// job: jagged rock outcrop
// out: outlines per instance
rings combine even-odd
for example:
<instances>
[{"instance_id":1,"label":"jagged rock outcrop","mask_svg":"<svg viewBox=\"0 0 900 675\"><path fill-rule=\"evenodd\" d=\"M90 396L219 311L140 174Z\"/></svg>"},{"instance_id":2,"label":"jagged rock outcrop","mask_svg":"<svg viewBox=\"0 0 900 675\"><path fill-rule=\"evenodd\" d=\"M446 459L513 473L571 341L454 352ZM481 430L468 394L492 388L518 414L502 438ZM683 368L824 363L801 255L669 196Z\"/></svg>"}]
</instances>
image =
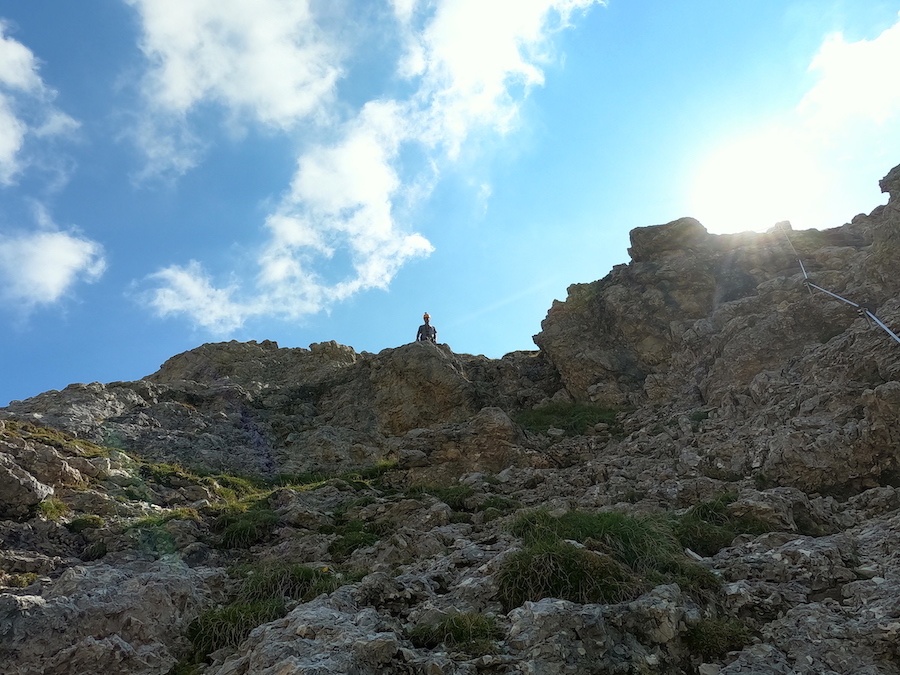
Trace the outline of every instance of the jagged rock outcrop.
<instances>
[{"instance_id":1,"label":"jagged rock outcrop","mask_svg":"<svg viewBox=\"0 0 900 675\"><path fill-rule=\"evenodd\" d=\"M312 672L337 675L345 673L386 672L401 648L397 626L372 608L357 605L345 590L300 606L283 619L262 626L251 636L249 648L246 652L231 656L222 663L213 665L208 672L223 675L247 675L266 672Z\"/></svg>"},{"instance_id":2,"label":"jagged rock outcrop","mask_svg":"<svg viewBox=\"0 0 900 675\"><path fill-rule=\"evenodd\" d=\"M826 231L788 232L789 226L778 226L764 234L711 235L694 219L684 218L668 224L632 230L631 264L617 266L603 281L569 286L566 302L555 302L534 341L560 372L565 386L574 397L610 405L639 404L646 400L664 400L676 392L660 386L680 360L716 369L704 382L691 382L703 387L745 384L758 372L782 364L813 342L834 334L837 326L847 326L854 313L845 306L819 298L808 302L795 249L814 278L839 293L850 293L877 305L891 296L895 288L873 287L854 273L872 245L872 234L863 217L841 228Z\"/></svg>"},{"instance_id":3,"label":"jagged rock outcrop","mask_svg":"<svg viewBox=\"0 0 900 675\"><path fill-rule=\"evenodd\" d=\"M484 357L453 354L447 347L417 342L373 355L331 342L311 345L310 349L281 349L274 342L206 345L169 359L159 371L138 382L75 384L63 390L47 392L25 402L14 402L6 409L16 417L55 427L96 443L127 450L154 461L178 461L188 466L264 475L347 470L372 465L396 452L398 438L437 426L468 425L482 408L501 405L512 411L548 398L559 389L558 379L538 354L514 353L495 363ZM505 459L494 461L460 452L457 434L447 431L428 446L427 452L456 453L459 471L503 468ZM526 454L505 446L502 455L508 459Z\"/></svg>"},{"instance_id":4,"label":"jagged rock outcrop","mask_svg":"<svg viewBox=\"0 0 900 675\"><path fill-rule=\"evenodd\" d=\"M804 268L815 284L874 311L887 325L900 326L900 258L895 254L900 223L900 197L894 171L882 183L882 189L893 192L888 204L837 229L796 233L783 223L764 234L710 235L693 218L632 231L632 263L618 267L602 281L571 286L565 303L555 303L535 340L560 373L564 386L578 400L640 407L631 423L679 437L658 425L661 417L703 416L702 433L688 439L653 435L697 455L699 470L724 475L749 475L806 490L852 491L892 481L898 461L894 392L900 371L897 358L898 343L847 303L805 285ZM643 453L641 441L634 438L633 451Z\"/></svg>"},{"instance_id":5,"label":"jagged rock outcrop","mask_svg":"<svg viewBox=\"0 0 900 675\"><path fill-rule=\"evenodd\" d=\"M896 540L900 526L900 344L852 306L807 285L807 280L870 309L889 327L900 328L900 170L898 166L880 183L890 202L833 230L797 232L784 223L763 234L712 235L690 217L631 232L631 261L597 282L572 285L565 301L555 302L535 339L539 352L515 352L498 360L453 353L446 346L413 343L370 355L330 341L290 350L269 342L207 344L171 358L154 374L135 382L76 384L0 409L0 673L386 673L473 674L630 672L675 674L899 673ZM532 422L541 411L584 413L583 403L614 409L601 420L562 428ZM516 585L531 576L562 584L537 592ZM655 537L649 550L624 550L642 536ZM626 523L626 533L594 529L601 523Z\"/></svg>"},{"instance_id":6,"label":"jagged rock outcrop","mask_svg":"<svg viewBox=\"0 0 900 675\"><path fill-rule=\"evenodd\" d=\"M200 610L212 605L215 598L209 589L213 578L221 575L215 570L189 567L176 557L155 561L133 561L70 567L57 579L52 588L42 595L0 595L0 631L6 656L0 671L20 675L87 672L126 673L164 673L169 671L178 659L174 656L187 625L185 617L193 618Z\"/></svg>"}]
</instances>

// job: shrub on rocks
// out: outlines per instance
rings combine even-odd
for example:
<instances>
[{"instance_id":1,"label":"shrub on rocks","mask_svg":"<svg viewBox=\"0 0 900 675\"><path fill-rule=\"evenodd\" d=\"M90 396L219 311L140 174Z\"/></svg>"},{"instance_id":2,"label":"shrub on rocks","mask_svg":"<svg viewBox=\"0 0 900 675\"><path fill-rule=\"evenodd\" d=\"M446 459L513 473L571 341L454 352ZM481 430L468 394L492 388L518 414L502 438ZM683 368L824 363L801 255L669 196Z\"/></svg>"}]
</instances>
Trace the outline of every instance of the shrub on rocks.
<instances>
[{"instance_id":1,"label":"shrub on rocks","mask_svg":"<svg viewBox=\"0 0 900 675\"><path fill-rule=\"evenodd\" d=\"M562 429L568 436L582 435L599 423L609 424L613 433L620 433L620 426L615 419L618 411L590 404L567 402L552 402L542 406L521 412L516 416L515 421L528 431L539 433L546 433L550 428Z\"/></svg>"},{"instance_id":2,"label":"shrub on rocks","mask_svg":"<svg viewBox=\"0 0 900 675\"><path fill-rule=\"evenodd\" d=\"M37 505L37 509L41 516L48 520L55 521L61 520L70 510L68 506L60 499L52 496L43 500Z\"/></svg>"},{"instance_id":3,"label":"shrub on rocks","mask_svg":"<svg viewBox=\"0 0 900 675\"><path fill-rule=\"evenodd\" d=\"M706 595L718 588L719 582L709 571L686 558L668 520L660 518L631 516L616 512L589 513L573 511L557 517L540 510L520 515L510 526L512 533L522 538L526 546L507 557L498 573L499 600L507 611L525 602L551 597L582 603L612 603L632 599L655 584L677 582L685 592L697 596Z\"/></svg>"},{"instance_id":4,"label":"shrub on rocks","mask_svg":"<svg viewBox=\"0 0 900 675\"><path fill-rule=\"evenodd\" d=\"M193 657L198 662L204 660L208 654L225 647L236 646L245 639L253 629L260 625L280 618L286 614L284 602L280 598L248 603L233 603L223 607L207 611L198 616L188 627L187 636L193 647L194 652Z\"/></svg>"},{"instance_id":5,"label":"shrub on rocks","mask_svg":"<svg viewBox=\"0 0 900 675\"><path fill-rule=\"evenodd\" d=\"M267 500L261 499L250 503L242 502L229 504L215 522L213 529L221 535L221 546L227 549L248 548L268 537L274 529L278 521L278 515L268 507Z\"/></svg>"},{"instance_id":6,"label":"shrub on rocks","mask_svg":"<svg viewBox=\"0 0 900 675\"><path fill-rule=\"evenodd\" d=\"M7 574L0 570L0 587L4 586L12 588L25 588L35 582L39 577L37 573L31 572L17 573Z\"/></svg>"},{"instance_id":7,"label":"shrub on rocks","mask_svg":"<svg viewBox=\"0 0 900 675\"><path fill-rule=\"evenodd\" d=\"M406 492L412 497L423 494L428 494L433 496L445 503L454 511L461 512L466 512L472 510L467 507L466 501L476 493L472 487L465 485L442 486L426 485L415 486Z\"/></svg>"},{"instance_id":8,"label":"shrub on rocks","mask_svg":"<svg viewBox=\"0 0 900 675\"><path fill-rule=\"evenodd\" d=\"M250 603L273 599L287 599L307 601L321 594L335 590L340 584L340 578L326 569L317 569L302 565L289 563L269 565L256 564L239 566L232 571L231 575L242 580L238 596L241 601Z\"/></svg>"},{"instance_id":9,"label":"shrub on rocks","mask_svg":"<svg viewBox=\"0 0 900 675\"><path fill-rule=\"evenodd\" d=\"M102 527L105 523L104 519L101 516L93 514L87 514L89 515L79 516L66 524L66 528L73 533L77 534L89 529L96 529Z\"/></svg>"},{"instance_id":10,"label":"shrub on rocks","mask_svg":"<svg viewBox=\"0 0 900 675\"><path fill-rule=\"evenodd\" d=\"M97 541L90 543L85 547L80 556L82 561L89 562L101 559L108 553L108 547L105 541Z\"/></svg>"},{"instance_id":11,"label":"shrub on rocks","mask_svg":"<svg viewBox=\"0 0 900 675\"><path fill-rule=\"evenodd\" d=\"M501 639L503 634L494 617L472 612L450 615L435 623L417 625L410 632L410 639L416 647L436 648L442 645L455 648L473 655L484 655L494 651L495 641Z\"/></svg>"},{"instance_id":12,"label":"shrub on rocks","mask_svg":"<svg viewBox=\"0 0 900 675\"><path fill-rule=\"evenodd\" d=\"M506 612L528 602L550 597L581 603L611 603L623 601L637 596L642 590L641 581L610 556L583 548L566 541L543 540L535 542L512 554L506 559L498 574L498 599Z\"/></svg>"},{"instance_id":13,"label":"shrub on rocks","mask_svg":"<svg viewBox=\"0 0 900 675\"><path fill-rule=\"evenodd\" d=\"M336 560L344 560L358 549L374 545L380 538L380 533L376 525L357 520L351 520L333 528L327 527L322 530L331 531L340 535L329 546L329 552Z\"/></svg>"},{"instance_id":14,"label":"shrub on rocks","mask_svg":"<svg viewBox=\"0 0 900 675\"><path fill-rule=\"evenodd\" d=\"M689 627L684 639L693 654L708 660L717 660L723 658L728 652L740 650L752 641L753 631L743 622L738 619L726 617L719 618L706 618Z\"/></svg>"},{"instance_id":15,"label":"shrub on rocks","mask_svg":"<svg viewBox=\"0 0 900 675\"><path fill-rule=\"evenodd\" d=\"M693 507L682 516L676 519L673 524L674 532L681 545L705 556L712 556L723 548L730 546L735 537L742 533L761 534L772 530L771 526L764 522L748 517L737 518L730 515L727 510L728 505L737 499L733 493L725 493L712 500L703 502Z\"/></svg>"},{"instance_id":16,"label":"shrub on rocks","mask_svg":"<svg viewBox=\"0 0 900 675\"><path fill-rule=\"evenodd\" d=\"M226 605L204 612L191 622L186 632L192 646L192 651L179 665L180 672L192 672L193 666L205 660L209 654L219 649L240 644L257 626L279 619L287 614L289 601L306 602L323 593L331 592L340 586L343 580L340 576L327 569L317 569L293 563L278 563L265 565L260 563L244 565L231 569L229 575L240 580L233 601Z\"/></svg>"}]
</instances>

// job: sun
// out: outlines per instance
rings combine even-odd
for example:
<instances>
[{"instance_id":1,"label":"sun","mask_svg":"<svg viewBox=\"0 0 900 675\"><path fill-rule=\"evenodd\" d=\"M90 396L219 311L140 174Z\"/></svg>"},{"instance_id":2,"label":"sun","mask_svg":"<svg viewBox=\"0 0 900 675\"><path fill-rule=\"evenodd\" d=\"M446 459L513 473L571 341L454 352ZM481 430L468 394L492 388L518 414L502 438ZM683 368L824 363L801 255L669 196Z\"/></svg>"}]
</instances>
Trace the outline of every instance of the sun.
<instances>
[{"instance_id":1,"label":"sun","mask_svg":"<svg viewBox=\"0 0 900 675\"><path fill-rule=\"evenodd\" d=\"M699 161L689 186L689 214L697 219L711 232L719 234L746 231L765 231L778 222L786 220L803 227L809 219L807 215L816 211L824 184L824 171L815 159L815 153L799 134L771 128L733 138L720 145Z\"/></svg>"}]
</instances>

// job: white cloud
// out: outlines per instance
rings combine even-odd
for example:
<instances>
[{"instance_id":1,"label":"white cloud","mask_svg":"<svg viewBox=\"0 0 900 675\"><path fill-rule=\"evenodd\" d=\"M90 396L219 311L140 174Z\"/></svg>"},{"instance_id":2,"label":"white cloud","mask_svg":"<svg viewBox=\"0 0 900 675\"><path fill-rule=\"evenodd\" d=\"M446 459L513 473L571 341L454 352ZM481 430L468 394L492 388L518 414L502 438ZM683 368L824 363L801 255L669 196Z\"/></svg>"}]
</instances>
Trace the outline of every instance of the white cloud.
<instances>
[{"instance_id":1,"label":"white cloud","mask_svg":"<svg viewBox=\"0 0 900 675\"><path fill-rule=\"evenodd\" d=\"M97 243L85 238L76 232L52 231L39 232L14 235L0 235L0 276L3 286L2 295L8 302L29 310L36 306L55 303L65 296L77 282L93 283L102 276L106 266L102 247Z\"/></svg>"},{"instance_id":2,"label":"white cloud","mask_svg":"<svg viewBox=\"0 0 900 675\"><path fill-rule=\"evenodd\" d=\"M247 309L232 301L233 288L218 289L214 287L198 262L192 261L185 267L171 266L155 273L152 277L164 286L153 293L148 301L160 316L183 313L189 313L197 325L216 333L225 334L241 326L248 313Z\"/></svg>"},{"instance_id":3,"label":"white cloud","mask_svg":"<svg viewBox=\"0 0 900 675\"><path fill-rule=\"evenodd\" d=\"M203 141L180 119L163 115L159 116L144 116L136 119L134 125L125 132L124 136L129 137L144 154L144 167L133 176L137 182L152 179L180 177L196 166L199 162L205 148Z\"/></svg>"},{"instance_id":4,"label":"white cloud","mask_svg":"<svg viewBox=\"0 0 900 675\"><path fill-rule=\"evenodd\" d=\"M144 32L141 47L151 65L143 81L143 92L149 108L134 136L150 159L149 168L154 171L182 173L197 162L197 150L190 133L179 129L199 105L213 103L222 107L235 120L245 120L284 130L307 118L320 116L331 96L341 71L338 56L341 50L337 43L326 39L315 20L308 0L191 0L125 0L139 12ZM189 139L185 145L178 141L183 133Z\"/></svg>"},{"instance_id":5,"label":"white cloud","mask_svg":"<svg viewBox=\"0 0 900 675\"><path fill-rule=\"evenodd\" d=\"M836 33L826 38L810 65L810 71L818 75L818 81L803 98L799 106L799 112L807 120L813 123L825 133L850 124L869 123L883 125L900 113L900 89L892 85L895 64L900 63L900 21L871 40L847 42L842 34Z\"/></svg>"},{"instance_id":6,"label":"white cloud","mask_svg":"<svg viewBox=\"0 0 900 675\"><path fill-rule=\"evenodd\" d=\"M348 209L352 210L362 207L383 211L390 209L390 197L399 188L399 178L390 163L396 154L402 134L402 111L392 103L375 102L367 104L354 124L350 125L344 137L338 144L328 147L316 147L301 157L289 199L293 202L307 206L312 211L335 216Z\"/></svg>"},{"instance_id":7,"label":"white cloud","mask_svg":"<svg viewBox=\"0 0 900 675\"><path fill-rule=\"evenodd\" d=\"M397 21L402 25L408 24L412 20L418 0L390 0Z\"/></svg>"},{"instance_id":8,"label":"white cloud","mask_svg":"<svg viewBox=\"0 0 900 675\"><path fill-rule=\"evenodd\" d=\"M70 133L80 126L75 120L54 108L52 103L55 93L45 85L39 74L38 62L33 53L21 43L8 36L9 26L0 19L0 185L10 185L27 162L23 157L29 135L43 139Z\"/></svg>"},{"instance_id":9,"label":"white cloud","mask_svg":"<svg viewBox=\"0 0 900 675\"><path fill-rule=\"evenodd\" d=\"M146 83L149 98L164 109L184 113L201 101L215 101L237 111L243 111L264 123L286 128L313 112L331 92L341 70L335 66L337 47L324 40L307 0L257 0L251 4L243 0L128 0L141 11L145 32L144 49L153 64Z\"/></svg>"},{"instance_id":10,"label":"white cloud","mask_svg":"<svg viewBox=\"0 0 900 675\"><path fill-rule=\"evenodd\" d=\"M573 13L601 3L596 0L497 0L487 3L476 0L444 0L438 3L434 16L420 33L407 35L408 52L401 64L407 77L421 76L421 85L416 102L423 115L421 136L423 141L444 147L451 157L455 157L466 138L476 127L491 127L503 132L507 131L517 115L522 90L543 84L544 76L541 68L549 59L550 39L555 32L567 26Z\"/></svg>"},{"instance_id":11,"label":"white cloud","mask_svg":"<svg viewBox=\"0 0 900 675\"><path fill-rule=\"evenodd\" d=\"M895 163L900 150L900 90L893 85L893 65L900 62L900 14L896 24L871 39L848 42L839 32L826 37L810 62L809 71L816 77L813 85L799 96L797 105L778 118L736 135L714 150L697 165L690 212L713 231L763 230L784 219L799 228L839 226L860 210L874 208L882 199L875 184Z\"/></svg>"},{"instance_id":12,"label":"white cloud","mask_svg":"<svg viewBox=\"0 0 900 675\"><path fill-rule=\"evenodd\" d=\"M6 88L26 92L38 93L43 90L44 86L38 73L38 68L36 60L32 52L22 44L4 34L9 30L7 24L0 19L0 85Z\"/></svg>"},{"instance_id":13,"label":"white cloud","mask_svg":"<svg viewBox=\"0 0 900 675\"><path fill-rule=\"evenodd\" d=\"M390 0L404 50L396 65L397 75L409 83L411 94L404 98L373 98L338 123L339 102L331 101L343 48L336 47L338 39L318 27L307 3L267 0L245 15L242 2L214 0L191 3L189 10L176 0L128 0L140 9L145 22L145 50L152 59L150 81L156 104L181 114L202 102L219 103L231 114L253 117L259 123L285 129L314 113L327 142L308 144L298 156L296 172L281 201L265 221L268 238L257 256L259 271L254 281L217 289L199 263L169 267L153 276L152 306L160 315L185 314L199 325L222 332L237 327L251 316L272 315L293 318L316 312L363 290L387 287L404 264L434 250L429 240L398 222L397 207L425 197L447 161L454 161L465 141L478 132L506 132L514 123L520 103L531 87L542 85L553 33L567 26L573 13L600 2L596 0L446 0L425 4L412 0ZM417 171L403 164L405 150L421 158ZM303 59L304 67L294 72L289 65ZM313 112L334 103L327 113ZM241 89L233 85L254 78Z\"/></svg>"},{"instance_id":14,"label":"white cloud","mask_svg":"<svg viewBox=\"0 0 900 675\"><path fill-rule=\"evenodd\" d=\"M27 130L26 124L17 118L11 107L11 100L0 92L0 184L10 184L20 168L18 158L24 143Z\"/></svg>"},{"instance_id":15,"label":"white cloud","mask_svg":"<svg viewBox=\"0 0 900 675\"><path fill-rule=\"evenodd\" d=\"M491 184L486 182L481 182L477 188L477 199L478 209L481 217L484 217L487 213L491 197L493 192L493 188Z\"/></svg>"}]
</instances>

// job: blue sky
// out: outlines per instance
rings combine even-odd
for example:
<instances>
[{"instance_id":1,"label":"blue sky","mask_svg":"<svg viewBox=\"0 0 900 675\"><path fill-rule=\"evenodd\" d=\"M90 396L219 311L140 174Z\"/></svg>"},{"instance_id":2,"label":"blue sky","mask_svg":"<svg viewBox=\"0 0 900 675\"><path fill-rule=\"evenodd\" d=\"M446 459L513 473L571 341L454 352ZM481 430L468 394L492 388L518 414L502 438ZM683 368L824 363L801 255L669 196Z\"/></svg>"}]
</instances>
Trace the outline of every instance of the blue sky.
<instances>
[{"instance_id":1,"label":"blue sky","mask_svg":"<svg viewBox=\"0 0 900 675\"><path fill-rule=\"evenodd\" d=\"M332 339L370 353L412 341L424 310L454 351L498 357L512 350L528 349L554 299L565 299L568 284L602 279L615 264L626 262L629 230L694 215L712 232L762 230L788 219L796 229L838 226L886 201L876 182L900 161L900 91L894 84L900 56L900 2L805 0L747 2L632 0L101 0L77 3L0 0L0 319L0 405L74 382L133 380L155 371L166 358L208 341L270 339L290 348Z\"/></svg>"}]
</instances>

